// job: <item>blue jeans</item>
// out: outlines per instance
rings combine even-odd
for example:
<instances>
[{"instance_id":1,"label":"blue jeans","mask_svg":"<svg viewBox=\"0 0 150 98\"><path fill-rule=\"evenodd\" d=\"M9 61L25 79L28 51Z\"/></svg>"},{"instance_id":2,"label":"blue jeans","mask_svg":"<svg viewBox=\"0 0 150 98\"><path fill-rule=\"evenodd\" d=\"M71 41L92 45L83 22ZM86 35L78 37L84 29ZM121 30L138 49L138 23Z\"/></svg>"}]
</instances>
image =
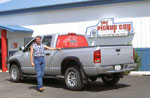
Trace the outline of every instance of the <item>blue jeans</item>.
<instances>
[{"instance_id":1,"label":"blue jeans","mask_svg":"<svg viewBox=\"0 0 150 98\"><path fill-rule=\"evenodd\" d=\"M43 85L43 80L45 67L45 58L43 57L34 57L35 71L36 69L37 77L37 89L40 89Z\"/></svg>"}]
</instances>

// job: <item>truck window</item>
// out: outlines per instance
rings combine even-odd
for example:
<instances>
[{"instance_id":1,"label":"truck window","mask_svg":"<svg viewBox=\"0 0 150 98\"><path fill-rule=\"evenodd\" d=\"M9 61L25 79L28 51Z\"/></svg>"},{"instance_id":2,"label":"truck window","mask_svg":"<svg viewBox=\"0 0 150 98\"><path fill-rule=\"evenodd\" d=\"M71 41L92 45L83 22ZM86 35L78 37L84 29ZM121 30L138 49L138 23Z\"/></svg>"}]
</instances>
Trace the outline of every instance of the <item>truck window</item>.
<instances>
[{"instance_id":1,"label":"truck window","mask_svg":"<svg viewBox=\"0 0 150 98\"><path fill-rule=\"evenodd\" d=\"M29 38L24 38L24 46L25 46L34 38L32 37L27 37Z\"/></svg>"},{"instance_id":2,"label":"truck window","mask_svg":"<svg viewBox=\"0 0 150 98\"><path fill-rule=\"evenodd\" d=\"M85 37L86 36L80 35L60 35L57 40L57 42L56 47L59 48L57 47L62 48L66 48L79 47L87 47L88 45L88 43Z\"/></svg>"},{"instance_id":3,"label":"truck window","mask_svg":"<svg viewBox=\"0 0 150 98\"><path fill-rule=\"evenodd\" d=\"M44 36L43 41L42 39L42 43L50 47L51 45L52 36Z\"/></svg>"},{"instance_id":4,"label":"truck window","mask_svg":"<svg viewBox=\"0 0 150 98\"><path fill-rule=\"evenodd\" d=\"M27 45L24 50L25 51L29 52L30 50L31 45L34 43L35 43L35 38L34 38L28 43L27 44Z\"/></svg>"}]
</instances>

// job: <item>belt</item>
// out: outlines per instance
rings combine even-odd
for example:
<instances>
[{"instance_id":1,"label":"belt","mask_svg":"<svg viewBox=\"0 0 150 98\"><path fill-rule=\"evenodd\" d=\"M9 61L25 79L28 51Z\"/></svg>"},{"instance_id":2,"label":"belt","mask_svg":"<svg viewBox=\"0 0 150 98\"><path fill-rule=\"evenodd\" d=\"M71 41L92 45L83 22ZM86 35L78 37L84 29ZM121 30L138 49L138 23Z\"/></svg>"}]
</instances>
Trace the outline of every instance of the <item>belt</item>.
<instances>
[{"instance_id":1,"label":"belt","mask_svg":"<svg viewBox=\"0 0 150 98\"><path fill-rule=\"evenodd\" d=\"M45 56L43 56L34 56L34 58L41 58Z\"/></svg>"}]
</instances>

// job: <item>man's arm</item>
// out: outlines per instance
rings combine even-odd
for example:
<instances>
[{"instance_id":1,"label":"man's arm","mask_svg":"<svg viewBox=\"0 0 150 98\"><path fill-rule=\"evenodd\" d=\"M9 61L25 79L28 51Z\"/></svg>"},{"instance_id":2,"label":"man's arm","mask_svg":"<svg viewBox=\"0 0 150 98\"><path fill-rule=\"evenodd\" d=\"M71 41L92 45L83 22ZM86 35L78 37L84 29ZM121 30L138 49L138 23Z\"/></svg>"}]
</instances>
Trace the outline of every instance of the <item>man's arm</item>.
<instances>
[{"instance_id":1,"label":"man's arm","mask_svg":"<svg viewBox=\"0 0 150 98\"><path fill-rule=\"evenodd\" d=\"M62 48L55 48L49 47L45 45L44 44L44 48L51 50L60 50Z\"/></svg>"},{"instance_id":2,"label":"man's arm","mask_svg":"<svg viewBox=\"0 0 150 98\"><path fill-rule=\"evenodd\" d=\"M31 45L30 50L30 58L31 64L34 68L33 56L33 47Z\"/></svg>"}]
</instances>

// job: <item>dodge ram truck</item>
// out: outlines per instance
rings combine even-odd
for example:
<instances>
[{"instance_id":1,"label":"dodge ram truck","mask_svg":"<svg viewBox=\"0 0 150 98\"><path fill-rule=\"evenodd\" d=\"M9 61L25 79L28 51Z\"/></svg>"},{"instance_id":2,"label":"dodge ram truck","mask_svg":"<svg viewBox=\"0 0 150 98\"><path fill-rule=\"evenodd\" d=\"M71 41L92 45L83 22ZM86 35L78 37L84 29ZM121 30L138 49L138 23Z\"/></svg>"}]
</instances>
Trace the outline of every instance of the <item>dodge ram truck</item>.
<instances>
[{"instance_id":1,"label":"dodge ram truck","mask_svg":"<svg viewBox=\"0 0 150 98\"><path fill-rule=\"evenodd\" d=\"M81 90L85 85L89 81L96 81L97 78L101 78L104 83L108 85L113 85L117 84L121 77L122 79L124 74L124 72L134 70L137 66L134 62L134 50L132 46L130 45L108 45L90 46L88 45L88 41L86 37L86 36L73 33L69 33L67 34L61 34L43 35L41 38L41 43L51 47L63 48L60 50L46 50L45 48L45 71L44 76L47 77L53 77L62 76L65 82L67 88L71 90ZM34 66L33 68L30 62L30 46L35 42L35 38L34 38L24 47L24 46L20 47L20 51L16 52L13 56L9 57L8 64L8 68L10 75L11 81L15 82L19 82L21 80L25 77L34 76L36 76L36 72Z\"/></svg>"}]
</instances>

